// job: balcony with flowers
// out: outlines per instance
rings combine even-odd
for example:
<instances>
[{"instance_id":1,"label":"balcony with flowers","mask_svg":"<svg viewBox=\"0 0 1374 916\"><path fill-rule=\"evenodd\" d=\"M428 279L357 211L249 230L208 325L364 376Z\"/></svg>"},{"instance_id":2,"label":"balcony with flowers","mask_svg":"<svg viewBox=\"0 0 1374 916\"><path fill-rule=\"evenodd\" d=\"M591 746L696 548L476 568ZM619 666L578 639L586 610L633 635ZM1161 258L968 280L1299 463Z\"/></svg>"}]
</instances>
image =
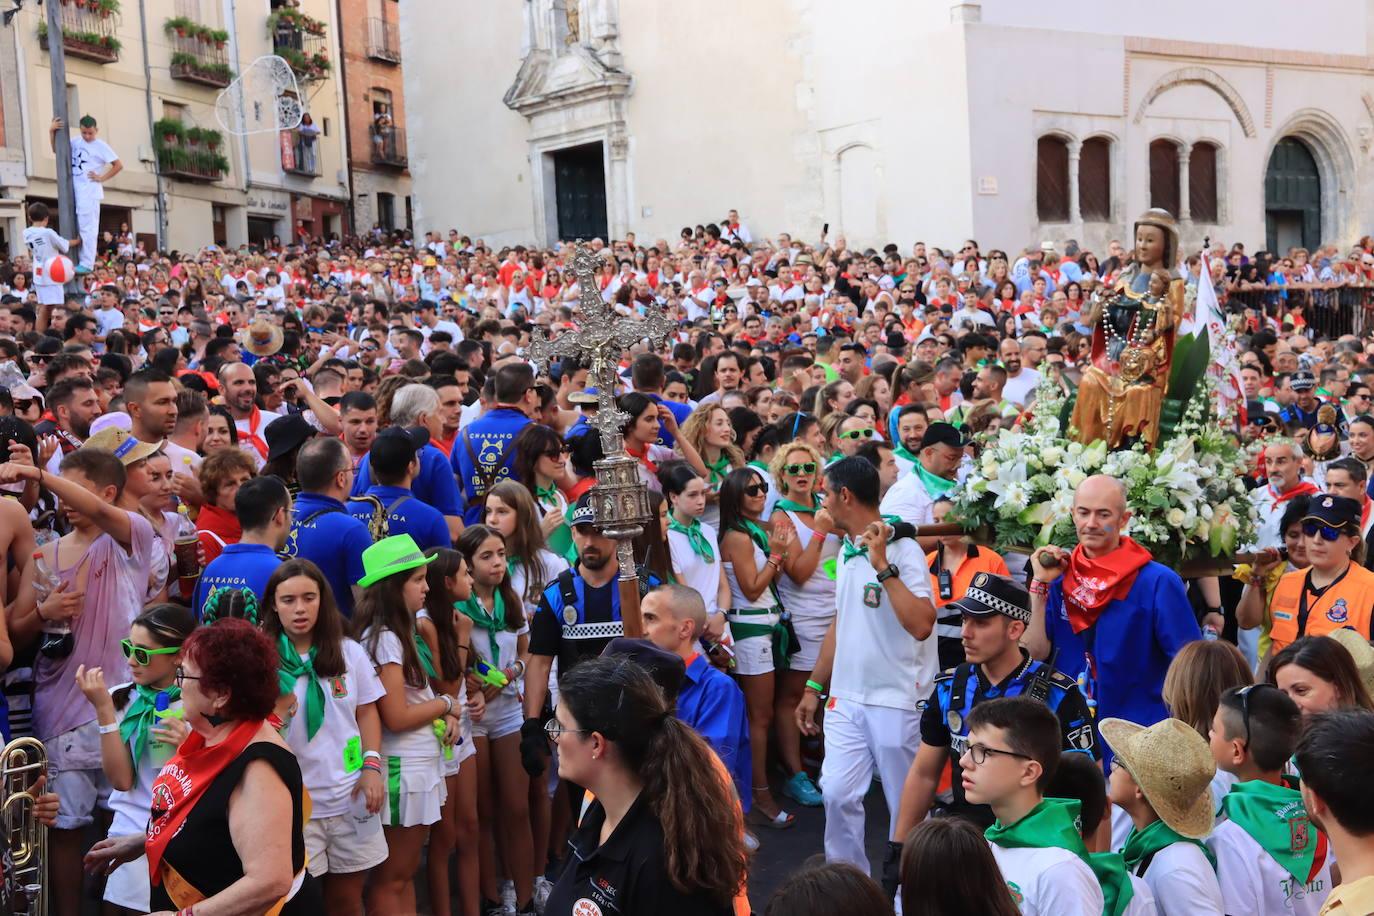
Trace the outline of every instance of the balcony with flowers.
<instances>
[{"instance_id":1,"label":"balcony with flowers","mask_svg":"<svg viewBox=\"0 0 1374 916\"><path fill-rule=\"evenodd\" d=\"M230 34L224 29L215 29L184 16L177 16L164 21L164 31L171 44L172 51L170 72L173 78L219 88L227 87L236 75L229 64L226 48Z\"/></svg>"},{"instance_id":2,"label":"balcony with flowers","mask_svg":"<svg viewBox=\"0 0 1374 916\"><path fill-rule=\"evenodd\" d=\"M122 46L115 34L120 6L119 0L58 0L61 5L59 13L64 50L67 55L104 64L117 61ZM47 22L39 22L38 33L40 45L45 51L49 48Z\"/></svg>"},{"instance_id":3,"label":"balcony with flowers","mask_svg":"<svg viewBox=\"0 0 1374 916\"><path fill-rule=\"evenodd\" d=\"M277 10L268 17L268 31L273 43L274 54L286 60L299 80L314 81L325 79L332 68L332 63L327 54L327 43L325 37L325 23L289 6Z\"/></svg>"},{"instance_id":4,"label":"balcony with flowers","mask_svg":"<svg viewBox=\"0 0 1374 916\"><path fill-rule=\"evenodd\" d=\"M154 123L154 145L157 156L159 173L166 177L195 182L210 182L222 180L229 170L230 162L221 151L222 137L218 131L187 125L179 119L166 118Z\"/></svg>"}]
</instances>

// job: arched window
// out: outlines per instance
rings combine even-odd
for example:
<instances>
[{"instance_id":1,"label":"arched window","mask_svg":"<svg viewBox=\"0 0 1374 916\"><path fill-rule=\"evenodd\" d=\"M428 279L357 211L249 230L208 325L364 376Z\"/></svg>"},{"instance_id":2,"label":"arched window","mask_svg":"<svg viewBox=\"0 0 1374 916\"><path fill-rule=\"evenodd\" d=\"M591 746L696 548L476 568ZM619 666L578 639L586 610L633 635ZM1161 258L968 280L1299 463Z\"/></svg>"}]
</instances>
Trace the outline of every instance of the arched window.
<instances>
[{"instance_id":1,"label":"arched window","mask_svg":"<svg viewBox=\"0 0 1374 916\"><path fill-rule=\"evenodd\" d=\"M1189 159L1189 198L1191 219L1197 222L1214 223L1219 219L1219 203L1217 165L1218 146L1208 142L1199 142L1192 146Z\"/></svg>"},{"instance_id":2,"label":"arched window","mask_svg":"<svg viewBox=\"0 0 1374 916\"><path fill-rule=\"evenodd\" d=\"M1084 221L1109 221L1111 216L1111 177L1110 164L1111 140L1104 137L1093 137L1083 142L1080 153L1078 183L1081 216Z\"/></svg>"},{"instance_id":3,"label":"arched window","mask_svg":"<svg viewBox=\"0 0 1374 916\"><path fill-rule=\"evenodd\" d=\"M1062 138L1054 136L1042 136L1037 143L1037 214L1040 222L1067 222L1069 218L1069 167L1067 142Z\"/></svg>"},{"instance_id":4,"label":"arched window","mask_svg":"<svg viewBox=\"0 0 1374 916\"><path fill-rule=\"evenodd\" d=\"M1163 208L1176 217L1180 210L1179 148L1173 141L1166 139L1158 139L1151 142L1149 149L1150 179L1150 207L1155 208Z\"/></svg>"}]
</instances>

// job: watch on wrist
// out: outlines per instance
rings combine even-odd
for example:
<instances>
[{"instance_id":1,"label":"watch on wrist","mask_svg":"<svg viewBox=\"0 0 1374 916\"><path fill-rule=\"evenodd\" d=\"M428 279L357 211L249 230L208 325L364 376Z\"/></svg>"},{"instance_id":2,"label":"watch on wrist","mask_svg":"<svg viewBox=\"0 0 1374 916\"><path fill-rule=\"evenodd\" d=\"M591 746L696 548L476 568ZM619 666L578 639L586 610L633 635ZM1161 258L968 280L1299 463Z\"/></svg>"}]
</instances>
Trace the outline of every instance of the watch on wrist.
<instances>
[{"instance_id":1,"label":"watch on wrist","mask_svg":"<svg viewBox=\"0 0 1374 916\"><path fill-rule=\"evenodd\" d=\"M895 564L890 563L882 570L877 573L876 580L879 583L883 583L889 579L893 578L899 575L899 571Z\"/></svg>"}]
</instances>

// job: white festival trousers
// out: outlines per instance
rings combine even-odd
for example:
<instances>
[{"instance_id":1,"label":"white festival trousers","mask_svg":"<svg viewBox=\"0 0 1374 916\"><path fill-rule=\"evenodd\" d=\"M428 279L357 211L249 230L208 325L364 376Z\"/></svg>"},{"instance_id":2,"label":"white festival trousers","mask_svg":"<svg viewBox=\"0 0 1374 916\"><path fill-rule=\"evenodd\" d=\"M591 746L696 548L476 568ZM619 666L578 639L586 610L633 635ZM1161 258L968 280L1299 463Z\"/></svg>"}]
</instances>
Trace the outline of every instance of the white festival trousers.
<instances>
[{"instance_id":1,"label":"white festival trousers","mask_svg":"<svg viewBox=\"0 0 1374 916\"><path fill-rule=\"evenodd\" d=\"M77 252L79 265L88 269L93 269L96 253L99 218L102 199L77 189L75 193L76 216L81 244Z\"/></svg>"},{"instance_id":2,"label":"white festival trousers","mask_svg":"<svg viewBox=\"0 0 1374 916\"><path fill-rule=\"evenodd\" d=\"M863 704L855 701L833 698L826 705L824 720L825 755L820 777L825 815L824 848L827 862L847 861L869 875L870 865L865 846L865 820L864 801L876 769L889 811L889 824L895 823L904 783L918 746L920 715L918 711Z\"/></svg>"}]
</instances>

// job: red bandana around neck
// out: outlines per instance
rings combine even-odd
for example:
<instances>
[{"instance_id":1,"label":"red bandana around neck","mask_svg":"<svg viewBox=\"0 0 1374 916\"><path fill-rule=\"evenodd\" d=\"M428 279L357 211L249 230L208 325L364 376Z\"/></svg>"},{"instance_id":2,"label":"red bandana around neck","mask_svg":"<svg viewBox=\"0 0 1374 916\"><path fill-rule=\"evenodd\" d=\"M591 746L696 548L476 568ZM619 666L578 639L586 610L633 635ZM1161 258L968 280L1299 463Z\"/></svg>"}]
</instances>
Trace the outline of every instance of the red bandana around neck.
<instances>
[{"instance_id":1,"label":"red bandana around neck","mask_svg":"<svg viewBox=\"0 0 1374 916\"><path fill-rule=\"evenodd\" d=\"M258 407L254 404L250 414L247 433L248 441L265 461L269 452L267 444L258 433L261 422L261 413Z\"/></svg>"},{"instance_id":2,"label":"red bandana around neck","mask_svg":"<svg viewBox=\"0 0 1374 916\"><path fill-rule=\"evenodd\" d=\"M171 839L181 828L190 812L216 778L251 742L263 723L258 720L248 720L238 724L220 744L207 746L202 735L194 730L183 742L176 755L163 767L152 786L152 801L145 845L151 882L155 886L161 884L162 860Z\"/></svg>"},{"instance_id":3,"label":"red bandana around neck","mask_svg":"<svg viewBox=\"0 0 1374 916\"><path fill-rule=\"evenodd\" d=\"M643 446L641 450L637 452L626 443L624 446L625 453L638 460L648 470L651 475L656 475L658 472L658 466L648 457L649 449L648 445Z\"/></svg>"},{"instance_id":4,"label":"red bandana around neck","mask_svg":"<svg viewBox=\"0 0 1374 916\"><path fill-rule=\"evenodd\" d=\"M1111 601L1122 599L1128 594L1138 573L1152 558L1149 552L1128 537L1122 537L1120 545L1116 550L1099 557L1088 557L1081 543L1071 553L1062 584L1064 602L1074 634L1080 633L1093 625L1102 611Z\"/></svg>"},{"instance_id":5,"label":"red bandana around neck","mask_svg":"<svg viewBox=\"0 0 1374 916\"><path fill-rule=\"evenodd\" d=\"M1280 494L1270 484L1270 492L1274 494L1274 506L1277 507L1294 497L1312 495L1320 492L1319 488L1313 483L1306 481L1299 481L1294 487Z\"/></svg>"}]
</instances>

